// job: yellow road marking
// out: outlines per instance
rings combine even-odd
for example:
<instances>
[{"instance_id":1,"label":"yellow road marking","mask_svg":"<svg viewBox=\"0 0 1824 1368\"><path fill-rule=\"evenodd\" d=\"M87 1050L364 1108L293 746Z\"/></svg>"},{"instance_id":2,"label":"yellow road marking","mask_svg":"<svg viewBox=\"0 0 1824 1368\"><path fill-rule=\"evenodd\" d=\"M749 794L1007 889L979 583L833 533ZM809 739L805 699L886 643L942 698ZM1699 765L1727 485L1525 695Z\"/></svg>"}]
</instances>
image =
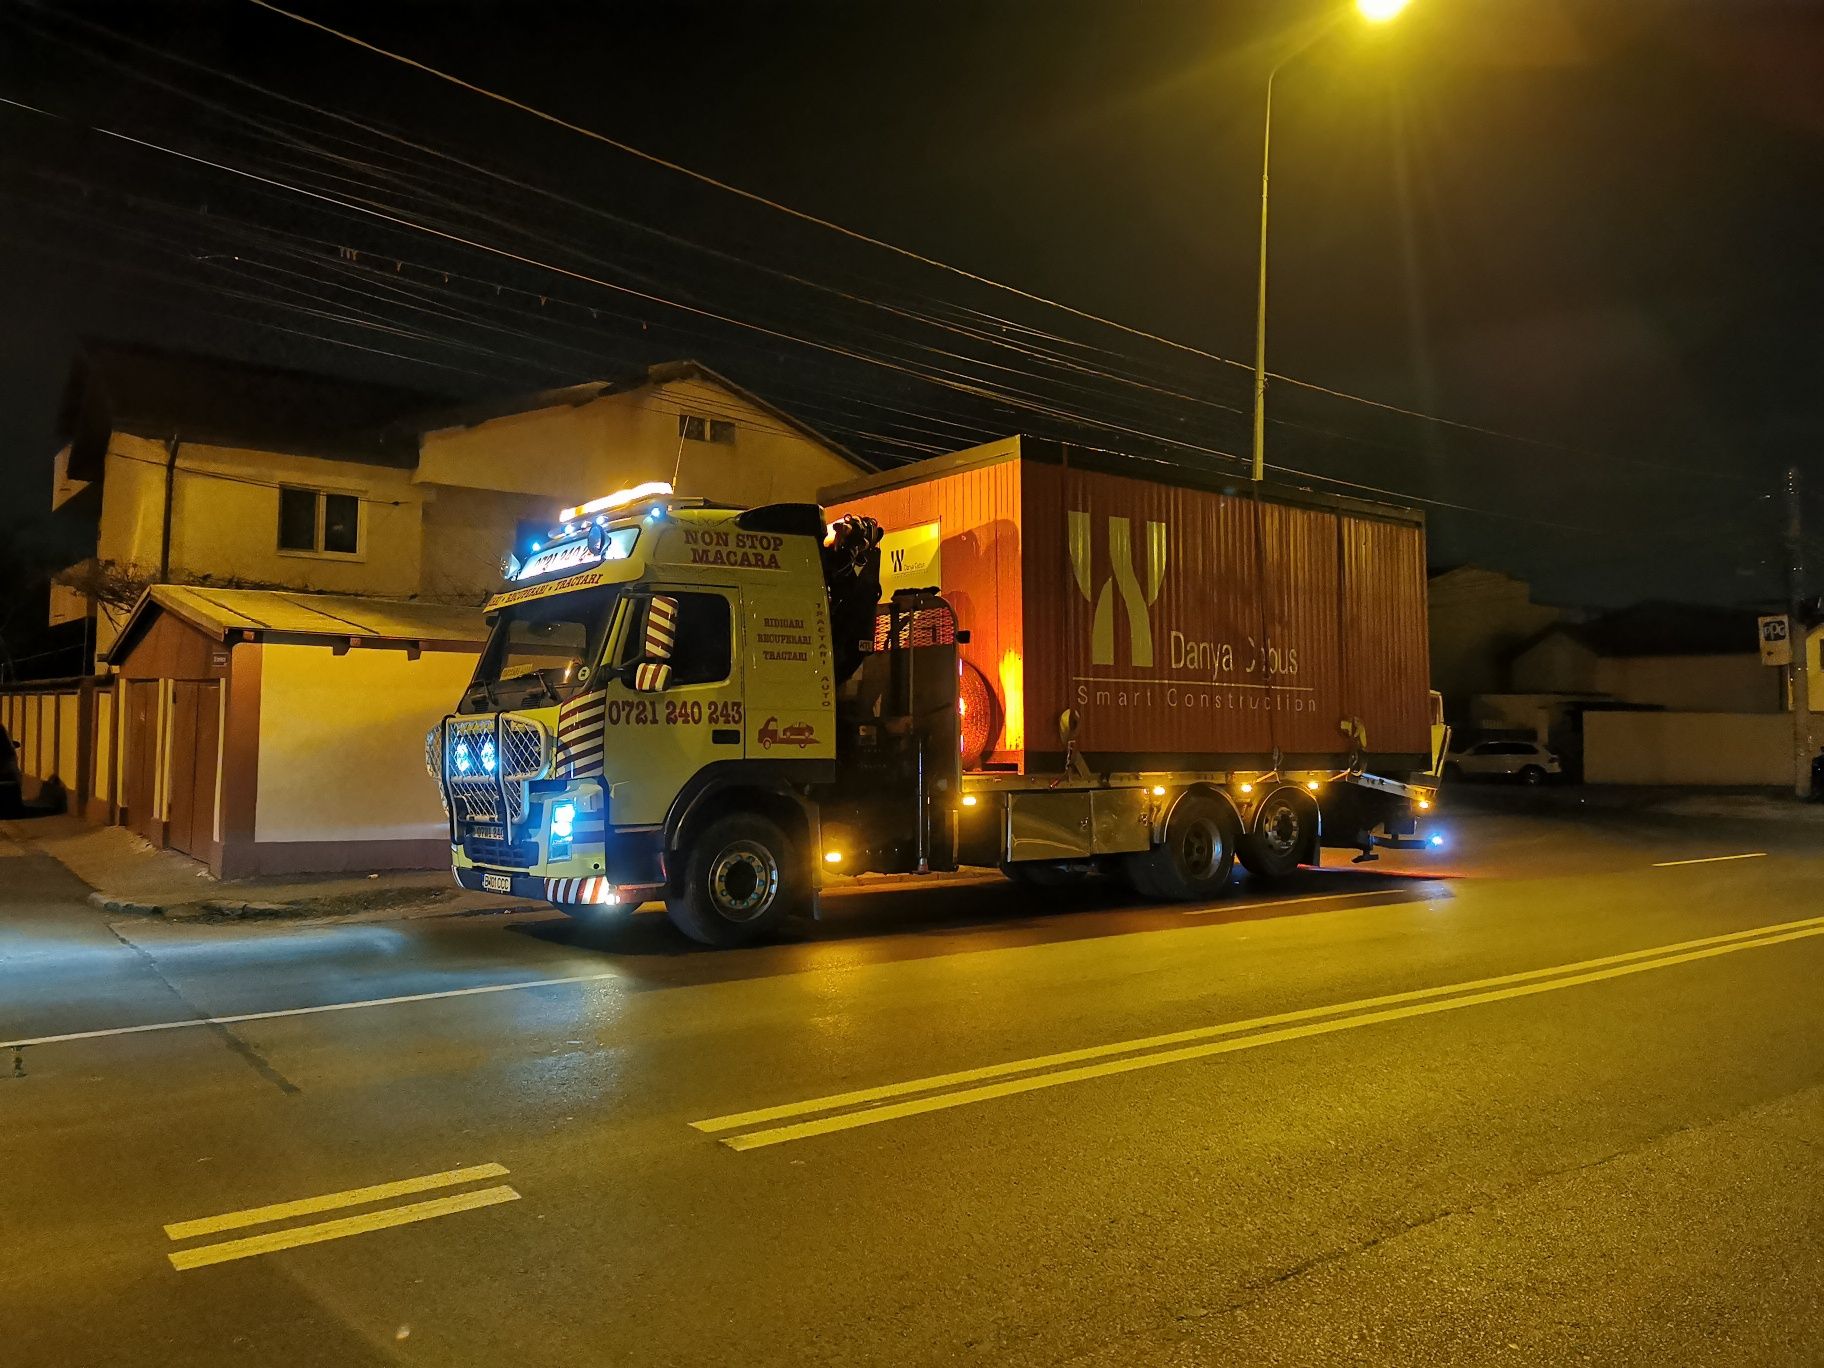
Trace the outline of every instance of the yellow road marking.
<instances>
[{"instance_id":1,"label":"yellow road marking","mask_svg":"<svg viewBox=\"0 0 1824 1368\"><path fill-rule=\"evenodd\" d=\"M1656 868L1681 866L1717 862L1721 862L1765 857L1768 852L1749 852L1751 853L1732 854L1657 862L1652 867Z\"/></svg>"},{"instance_id":2,"label":"yellow road marking","mask_svg":"<svg viewBox=\"0 0 1824 1368\"><path fill-rule=\"evenodd\" d=\"M367 1213L174 1252L168 1255L173 1267L181 1271L426 1220L520 1199L520 1195L510 1186L503 1185Z\"/></svg>"},{"instance_id":3,"label":"yellow road marking","mask_svg":"<svg viewBox=\"0 0 1824 1368\"><path fill-rule=\"evenodd\" d=\"M1824 917L1815 917L1535 970L1279 1014L999 1064L700 1121L693 1127L711 1133L1018 1073L1030 1076L723 1138L720 1143L741 1151L1043 1088L1363 1026L1535 994L1803 938L1824 935ZM1309 1023L1230 1040L1209 1039L1292 1022ZM1107 1061L1070 1069L1057 1066L1100 1058ZM1195 1039L1206 1042L1172 1050L1158 1048Z\"/></svg>"},{"instance_id":4,"label":"yellow road marking","mask_svg":"<svg viewBox=\"0 0 1824 1368\"><path fill-rule=\"evenodd\" d=\"M506 1176L510 1171L496 1162L438 1173L166 1225L164 1229L170 1239L178 1240L287 1219L490 1178Z\"/></svg>"}]
</instances>

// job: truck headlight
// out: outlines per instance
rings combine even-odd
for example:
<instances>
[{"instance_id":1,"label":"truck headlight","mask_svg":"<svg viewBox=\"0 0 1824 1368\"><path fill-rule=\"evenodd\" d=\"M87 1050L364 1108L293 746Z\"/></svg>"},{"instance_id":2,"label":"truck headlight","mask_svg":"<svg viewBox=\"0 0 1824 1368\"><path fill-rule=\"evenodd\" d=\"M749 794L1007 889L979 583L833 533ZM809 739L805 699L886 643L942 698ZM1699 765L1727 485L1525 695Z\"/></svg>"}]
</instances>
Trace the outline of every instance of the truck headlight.
<instances>
[{"instance_id":1,"label":"truck headlight","mask_svg":"<svg viewBox=\"0 0 1824 1368\"><path fill-rule=\"evenodd\" d=\"M548 859L555 860L567 859L571 852L576 812L576 803L569 801L553 803L551 809Z\"/></svg>"}]
</instances>

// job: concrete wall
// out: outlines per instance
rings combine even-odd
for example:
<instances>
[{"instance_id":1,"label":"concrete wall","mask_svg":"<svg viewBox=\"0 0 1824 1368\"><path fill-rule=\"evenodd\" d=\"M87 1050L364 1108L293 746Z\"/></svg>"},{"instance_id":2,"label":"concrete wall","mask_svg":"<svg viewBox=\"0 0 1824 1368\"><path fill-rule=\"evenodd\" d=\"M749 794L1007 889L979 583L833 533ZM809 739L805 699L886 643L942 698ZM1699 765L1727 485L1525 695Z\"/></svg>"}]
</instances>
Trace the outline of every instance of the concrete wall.
<instances>
[{"instance_id":1,"label":"concrete wall","mask_svg":"<svg viewBox=\"0 0 1824 1368\"><path fill-rule=\"evenodd\" d=\"M1597 688L1623 701L1687 712L1777 712L1787 709L1782 670L1761 663L1757 652L1728 655L1621 657L1601 659L1597 669Z\"/></svg>"},{"instance_id":2,"label":"concrete wall","mask_svg":"<svg viewBox=\"0 0 1824 1368\"><path fill-rule=\"evenodd\" d=\"M258 770L254 839L258 844L428 842L447 850L447 827L437 792L424 767L424 733L453 706L472 672L475 653L426 651L414 662L403 650L357 648L336 656L328 646L266 643L262 648ZM364 867L358 851L344 867ZM263 868L284 868L265 856Z\"/></svg>"},{"instance_id":3,"label":"concrete wall","mask_svg":"<svg viewBox=\"0 0 1824 1368\"><path fill-rule=\"evenodd\" d=\"M542 495L548 511L651 480L676 481L678 492L742 504L815 498L817 489L859 474L854 466L773 416L710 382L684 380L602 397L581 405L545 408L424 435L417 478L424 483ZM691 441L679 445L678 418L682 412L735 423L733 444Z\"/></svg>"},{"instance_id":4,"label":"concrete wall","mask_svg":"<svg viewBox=\"0 0 1824 1368\"><path fill-rule=\"evenodd\" d=\"M1789 785L1792 781L1792 726L1789 714L1771 713L1661 712L1589 712L1584 717L1584 770L1586 783L1698 785Z\"/></svg>"}]
</instances>

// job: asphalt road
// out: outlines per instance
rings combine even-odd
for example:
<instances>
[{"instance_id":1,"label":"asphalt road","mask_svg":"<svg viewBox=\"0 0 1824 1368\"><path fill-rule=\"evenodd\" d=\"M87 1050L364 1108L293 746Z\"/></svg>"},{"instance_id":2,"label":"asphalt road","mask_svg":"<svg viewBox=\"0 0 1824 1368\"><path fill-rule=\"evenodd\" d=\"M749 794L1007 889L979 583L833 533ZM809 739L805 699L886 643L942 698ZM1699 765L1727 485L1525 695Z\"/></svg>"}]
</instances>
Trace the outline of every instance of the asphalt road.
<instances>
[{"instance_id":1,"label":"asphalt road","mask_svg":"<svg viewBox=\"0 0 1824 1368\"><path fill-rule=\"evenodd\" d=\"M1113 889L1037 896L996 881L840 894L789 943L725 954L687 948L657 916L599 928L525 914L325 927L110 925L59 865L0 838L0 1042L0 1091L0 1361L12 1368L73 1365L1560 1364L1815 1364L1824 1360L1824 826L1661 817L1559 797L1473 804L1431 881L1345 868L1201 909L1138 907Z\"/></svg>"}]
</instances>

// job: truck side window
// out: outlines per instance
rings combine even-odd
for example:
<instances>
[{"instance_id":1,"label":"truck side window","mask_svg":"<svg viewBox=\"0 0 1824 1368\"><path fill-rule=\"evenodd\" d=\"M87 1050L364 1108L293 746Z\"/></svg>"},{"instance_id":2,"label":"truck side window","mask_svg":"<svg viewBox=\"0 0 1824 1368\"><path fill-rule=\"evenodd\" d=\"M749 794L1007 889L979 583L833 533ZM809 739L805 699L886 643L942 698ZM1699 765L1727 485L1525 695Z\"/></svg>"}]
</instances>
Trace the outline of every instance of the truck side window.
<instances>
[{"instance_id":1,"label":"truck side window","mask_svg":"<svg viewBox=\"0 0 1824 1368\"><path fill-rule=\"evenodd\" d=\"M681 593L675 595L679 603L677 637L673 651L671 686L718 683L730 678L732 658L731 614L728 600L716 593Z\"/></svg>"},{"instance_id":2,"label":"truck side window","mask_svg":"<svg viewBox=\"0 0 1824 1368\"><path fill-rule=\"evenodd\" d=\"M732 620L729 601L717 593L664 591L665 595L678 601L678 621L672 655L670 686L720 683L730 678L732 661ZM639 660L649 596L642 595L633 603L617 664L627 666Z\"/></svg>"}]
</instances>

